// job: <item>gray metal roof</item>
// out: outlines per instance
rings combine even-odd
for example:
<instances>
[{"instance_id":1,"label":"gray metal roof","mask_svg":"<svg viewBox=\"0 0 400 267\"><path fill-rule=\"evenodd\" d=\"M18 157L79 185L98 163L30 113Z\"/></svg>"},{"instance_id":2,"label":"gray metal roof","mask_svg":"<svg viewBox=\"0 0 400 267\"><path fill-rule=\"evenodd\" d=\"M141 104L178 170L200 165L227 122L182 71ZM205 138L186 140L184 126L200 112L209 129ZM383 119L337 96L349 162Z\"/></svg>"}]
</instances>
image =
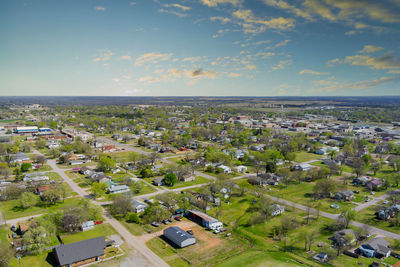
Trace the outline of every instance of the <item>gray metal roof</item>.
<instances>
[{"instance_id":1,"label":"gray metal roof","mask_svg":"<svg viewBox=\"0 0 400 267\"><path fill-rule=\"evenodd\" d=\"M190 238L194 238L195 237L191 235L185 231L178 227L172 226L173 227L169 227L164 230L164 235L168 238L175 243L180 243Z\"/></svg>"},{"instance_id":2,"label":"gray metal roof","mask_svg":"<svg viewBox=\"0 0 400 267\"><path fill-rule=\"evenodd\" d=\"M62 245L54 249L55 254L58 259L59 263L61 266L70 264L91 258L100 256L104 254L104 250L106 246L105 237L101 235L101 237L94 238L81 241L65 245Z\"/></svg>"}]
</instances>

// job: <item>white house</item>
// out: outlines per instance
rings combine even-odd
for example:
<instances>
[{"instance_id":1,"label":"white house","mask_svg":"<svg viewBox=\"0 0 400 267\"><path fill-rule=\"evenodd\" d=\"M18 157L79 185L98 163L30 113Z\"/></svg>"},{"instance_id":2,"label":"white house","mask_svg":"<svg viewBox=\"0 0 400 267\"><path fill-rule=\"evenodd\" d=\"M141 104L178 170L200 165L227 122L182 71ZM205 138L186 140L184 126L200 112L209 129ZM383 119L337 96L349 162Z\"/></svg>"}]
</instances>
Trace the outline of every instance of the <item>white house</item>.
<instances>
[{"instance_id":1,"label":"white house","mask_svg":"<svg viewBox=\"0 0 400 267\"><path fill-rule=\"evenodd\" d=\"M144 203L140 201L136 200L132 200L131 202L135 212L137 213L144 212L147 207L148 206Z\"/></svg>"},{"instance_id":2,"label":"white house","mask_svg":"<svg viewBox=\"0 0 400 267\"><path fill-rule=\"evenodd\" d=\"M236 171L239 172L243 173L247 171L247 166L239 165L241 166L237 166L236 169Z\"/></svg>"}]
</instances>

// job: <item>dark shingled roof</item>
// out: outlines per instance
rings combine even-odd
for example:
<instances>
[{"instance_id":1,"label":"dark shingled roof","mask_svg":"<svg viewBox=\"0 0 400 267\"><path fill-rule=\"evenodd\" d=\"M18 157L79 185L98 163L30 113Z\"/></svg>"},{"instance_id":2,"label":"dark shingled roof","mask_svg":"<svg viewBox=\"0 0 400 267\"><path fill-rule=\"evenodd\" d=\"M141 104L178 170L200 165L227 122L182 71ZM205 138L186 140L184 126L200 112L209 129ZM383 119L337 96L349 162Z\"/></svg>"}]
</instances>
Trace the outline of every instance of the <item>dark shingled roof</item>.
<instances>
[{"instance_id":1,"label":"dark shingled roof","mask_svg":"<svg viewBox=\"0 0 400 267\"><path fill-rule=\"evenodd\" d=\"M100 256L104 254L104 250L106 247L105 237L104 236L85 240L65 245L62 245L54 249L55 254L58 259L59 263L61 266L70 264L91 258Z\"/></svg>"}]
</instances>

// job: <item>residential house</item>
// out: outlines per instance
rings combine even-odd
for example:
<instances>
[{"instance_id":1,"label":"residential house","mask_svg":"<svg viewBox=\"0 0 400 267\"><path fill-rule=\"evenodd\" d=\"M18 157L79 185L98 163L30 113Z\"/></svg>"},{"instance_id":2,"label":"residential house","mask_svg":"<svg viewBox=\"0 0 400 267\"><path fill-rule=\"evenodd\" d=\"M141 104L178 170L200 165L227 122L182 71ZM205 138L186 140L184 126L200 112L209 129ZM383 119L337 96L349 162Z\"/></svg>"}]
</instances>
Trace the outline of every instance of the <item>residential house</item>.
<instances>
[{"instance_id":1,"label":"residential house","mask_svg":"<svg viewBox=\"0 0 400 267\"><path fill-rule=\"evenodd\" d=\"M102 260L104 257L107 244L105 241L105 236L94 238L81 241L65 245L61 245L53 249L53 251L57 262L60 267L66 267L79 266Z\"/></svg>"},{"instance_id":2,"label":"residential house","mask_svg":"<svg viewBox=\"0 0 400 267\"><path fill-rule=\"evenodd\" d=\"M31 163L33 162L25 153L19 152L15 154L12 158L11 163L14 164Z\"/></svg>"},{"instance_id":3,"label":"residential house","mask_svg":"<svg viewBox=\"0 0 400 267\"><path fill-rule=\"evenodd\" d=\"M285 207L281 205L277 204L273 204L272 207L271 217L272 215L273 217L283 213L284 211L285 213Z\"/></svg>"},{"instance_id":4,"label":"residential house","mask_svg":"<svg viewBox=\"0 0 400 267\"><path fill-rule=\"evenodd\" d=\"M192 245L196 243L196 238L192 235L190 234L178 227L167 227L163 232L164 236L173 243L177 246L181 248L186 247L190 245Z\"/></svg>"},{"instance_id":5,"label":"residential house","mask_svg":"<svg viewBox=\"0 0 400 267\"><path fill-rule=\"evenodd\" d=\"M153 180L153 184L157 186L161 186L164 185L164 177L157 177Z\"/></svg>"},{"instance_id":6,"label":"residential house","mask_svg":"<svg viewBox=\"0 0 400 267\"><path fill-rule=\"evenodd\" d=\"M354 193L350 190L346 190L339 192L335 193L335 199L340 200L350 201L354 199Z\"/></svg>"},{"instance_id":7,"label":"residential house","mask_svg":"<svg viewBox=\"0 0 400 267\"><path fill-rule=\"evenodd\" d=\"M42 196L43 193L47 191L55 188L55 185L53 184L49 184L51 185L46 185L37 187L35 190L35 194Z\"/></svg>"},{"instance_id":8,"label":"residential house","mask_svg":"<svg viewBox=\"0 0 400 267\"><path fill-rule=\"evenodd\" d=\"M380 237L376 237L369 240L360 246L359 250L364 256L369 257L385 258L390 256L391 252L390 248L389 247L389 242L384 239L384 238Z\"/></svg>"},{"instance_id":9,"label":"residential house","mask_svg":"<svg viewBox=\"0 0 400 267\"><path fill-rule=\"evenodd\" d=\"M112 185L108 188L108 192L111 194L116 193L122 193L130 191L130 188L126 185Z\"/></svg>"},{"instance_id":10,"label":"residential house","mask_svg":"<svg viewBox=\"0 0 400 267\"><path fill-rule=\"evenodd\" d=\"M366 184L367 188L371 189L372 190L376 190L380 188L383 184L381 179L377 178L374 179L370 181Z\"/></svg>"},{"instance_id":11,"label":"residential house","mask_svg":"<svg viewBox=\"0 0 400 267\"><path fill-rule=\"evenodd\" d=\"M311 169L312 168L313 168L315 167L307 163L300 163L294 166L296 167L293 167L297 170L303 171L307 171Z\"/></svg>"},{"instance_id":12,"label":"residential house","mask_svg":"<svg viewBox=\"0 0 400 267\"><path fill-rule=\"evenodd\" d=\"M131 201L132 205L133 208L136 213L144 212L147 207L148 207L147 204L144 203L140 201L132 199L134 200Z\"/></svg>"},{"instance_id":13,"label":"residential house","mask_svg":"<svg viewBox=\"0 0 400 267\"><path fill-rule=\"evenodd\" d=\"M333 246L335 247L339 246L342 247L350 245L354 242L356 241L355 236L354 230L350 229L342 229L344 230L336 231L335 230L333 237L328 238L333 241ZM347 238L350 237L352 238Z\"/></svg>"},{"instance_id":14,"label":"residential house","mask_svg":"<svg viewBox=\"0 0 400 267\"><path fill-rule=\"evenodd\" d=\"M241 173L245 173L247 170L247 166L241 165L240 165L236 167L236 171Z\"/></svg>"},{"instance_id":15,"label":"residential house","mask_svg":"<svg viewBox=\"0 0 400 267\"><path fill-rule=\"evenodd\" d=\"M50 178L43 172L37 172L33 173L27 173L23 179L24 182L41 182L50 180Z\"/></svg>"},{"instance_id":16,"label":"residential house","mask_svg":"<svg viewBox=\"0 0 400 267\"><path fill-rule=\"evenodd\" d=\"M400 205L393 205L385 209L379 210L377 213L377 217L382 220L387 220L396 216L400 211Z\"/></svg>"}]
</instances>

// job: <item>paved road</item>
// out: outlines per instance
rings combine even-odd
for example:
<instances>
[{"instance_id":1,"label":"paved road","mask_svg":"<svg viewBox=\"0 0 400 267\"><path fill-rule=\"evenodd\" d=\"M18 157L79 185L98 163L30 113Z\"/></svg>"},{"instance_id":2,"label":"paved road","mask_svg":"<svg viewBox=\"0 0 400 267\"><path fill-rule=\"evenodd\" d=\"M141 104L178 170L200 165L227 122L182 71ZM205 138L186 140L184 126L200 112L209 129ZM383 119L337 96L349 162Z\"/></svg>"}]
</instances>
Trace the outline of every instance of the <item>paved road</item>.
<instances>
[{"instance_id":1,"label":"paved road","mask_svg":"<svg viewBox=\"0 0 400 267\"><path fill-rule=\"evenodd\" d=\"M6 220L6 224L12 225L16 225L19 223L17 222L29 220L31 218L39 217L43 215L44 214L37 214L35 215L34 215L23 217L18 218L14 219Z\"/></svg>"},{"instance_id":2,"label":"paved road","mask_svg":"<svg viewBox=\"0 0 400 267\"><path fill-rule=\"evenodd\" d=\"M152 251L143 243L135 236L130 233L121 223L116 220L103 208L103 211L105 215L105 221L111 224L116 230L125 240L131 247L139 253L135 253L137 257L142 257L137 261L141 263L138 265L133 261L131 266L152 266L159 267L170 266ZM48 164L52 167L54 172L58 173L69 186L82 197L87 197L87 193L83 190L65 174L64 170L59 168L55 162L55 160L48 160ZM100 203L92 200L92 203L99 205ZM146 265L142 264L146 261Z\"/></svg>"}]
</instances>

